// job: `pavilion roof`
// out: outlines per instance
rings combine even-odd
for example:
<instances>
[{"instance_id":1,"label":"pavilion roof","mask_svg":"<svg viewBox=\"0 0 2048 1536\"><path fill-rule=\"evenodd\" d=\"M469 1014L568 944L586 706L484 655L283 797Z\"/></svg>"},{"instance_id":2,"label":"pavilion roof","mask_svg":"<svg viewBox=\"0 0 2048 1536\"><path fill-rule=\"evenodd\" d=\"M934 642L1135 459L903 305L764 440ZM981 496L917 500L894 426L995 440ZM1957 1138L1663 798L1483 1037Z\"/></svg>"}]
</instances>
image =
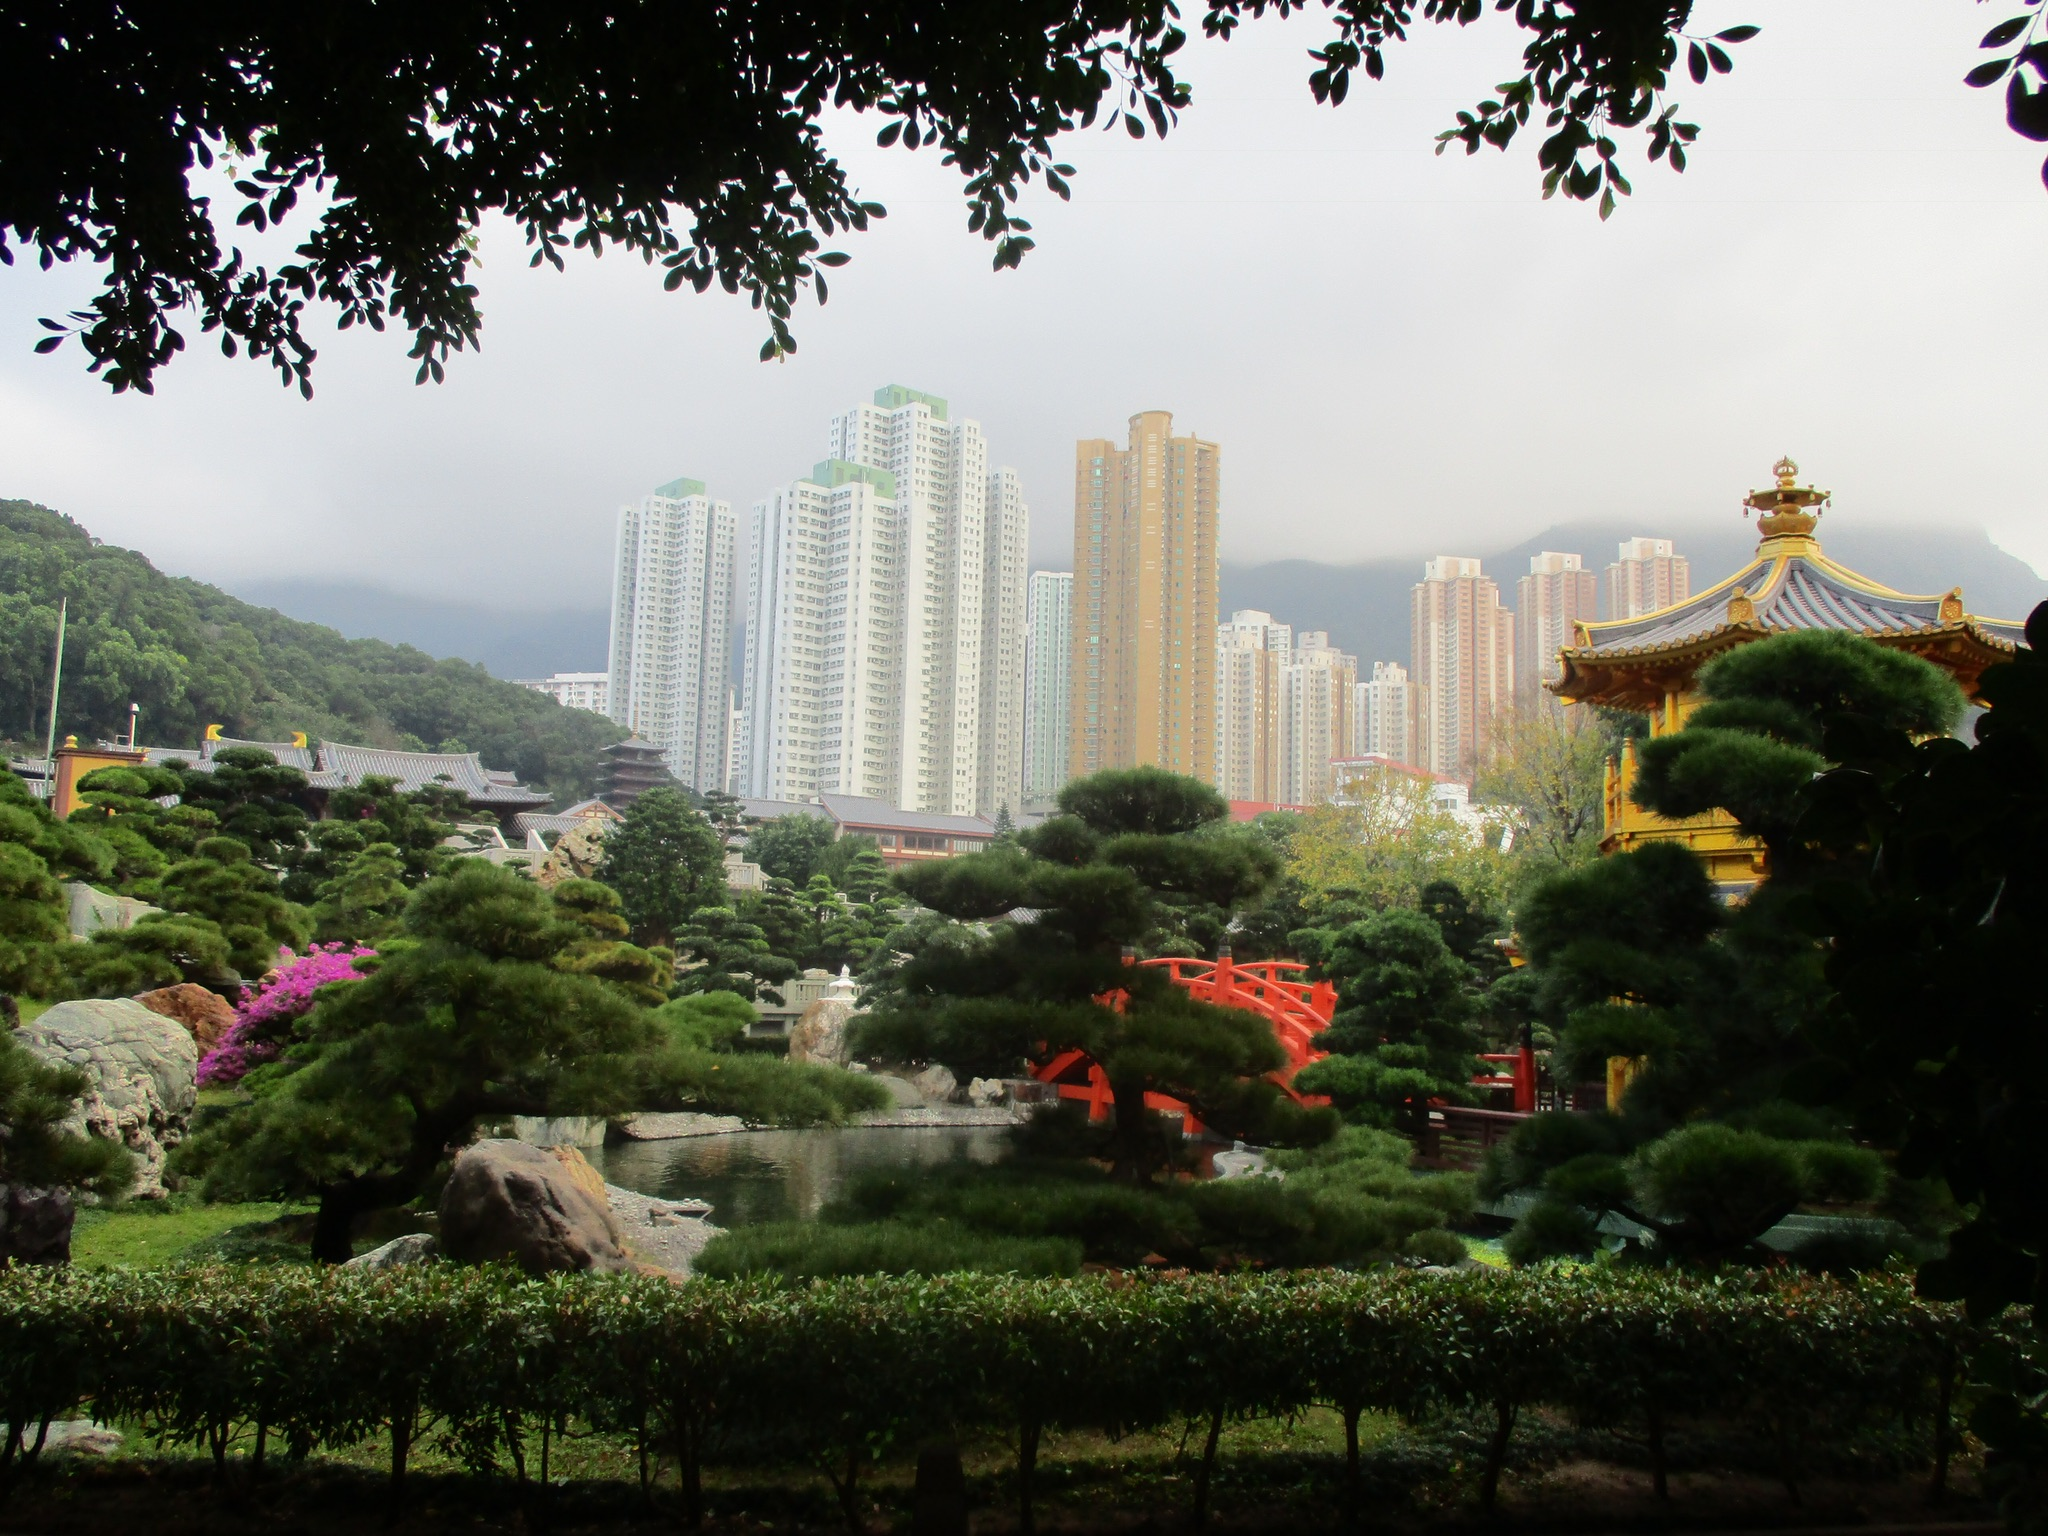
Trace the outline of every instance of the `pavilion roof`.
<instances>
[{"instance_id":1,"label":"pavilion roof","mask_svg":"<svg viewBox=\"0 0 2048 1536\"><path fill-rule=\"evenodd\" d=\"M1576 623L1574 644L1560 650L1561 676L1551 687L1564 698L1637 707L1654 704L1669 687L1689 685L1691 675L1712 655L1766 635L1808 628L1853 632L1927 656L1971 691L1982 668L2010 654L2025 634L2021 622L1982 618L1966 613L1960 588L1938 595L1903 594L1826 557L1815 538L1802 534L1765 537L1752 561L1719 583L1670 607L1629 619Z\"/></svg>"}]
</instances>

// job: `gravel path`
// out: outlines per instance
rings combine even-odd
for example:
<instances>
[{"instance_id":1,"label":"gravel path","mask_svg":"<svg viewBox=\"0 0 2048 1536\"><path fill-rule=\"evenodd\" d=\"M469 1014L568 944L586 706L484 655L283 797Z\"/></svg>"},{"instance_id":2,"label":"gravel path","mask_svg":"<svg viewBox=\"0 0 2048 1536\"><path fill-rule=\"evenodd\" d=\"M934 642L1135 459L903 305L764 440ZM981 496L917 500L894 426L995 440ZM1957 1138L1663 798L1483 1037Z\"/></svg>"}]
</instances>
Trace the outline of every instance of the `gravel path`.
<instances>
[{"instance_id":1,"label":"gravel path","mask_svg":"<svg viewBox=\"0 0 2048 1536\"><path fill-rule=\"evenodd\" d=\"M608 1183L605 1187L610 1206L634 1254L677 1276L691 1275L694 1260L711 1239L723 1230L701 1215L684 1214L690 1203L655 1198Z\"/></svg>"}]
</instances>

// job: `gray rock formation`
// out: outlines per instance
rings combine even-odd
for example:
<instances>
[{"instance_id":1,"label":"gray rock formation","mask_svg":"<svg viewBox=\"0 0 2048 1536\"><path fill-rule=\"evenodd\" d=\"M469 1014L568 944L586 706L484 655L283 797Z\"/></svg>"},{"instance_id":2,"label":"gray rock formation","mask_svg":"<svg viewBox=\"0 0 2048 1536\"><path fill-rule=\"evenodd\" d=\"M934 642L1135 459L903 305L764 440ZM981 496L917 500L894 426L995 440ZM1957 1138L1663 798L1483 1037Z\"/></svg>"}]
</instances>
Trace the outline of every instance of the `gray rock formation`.
<instances>
[{"instance_id":1,"label":"gray rock formation","mask_svg":"<svg viewBox=\"0 0 2048 1536\"><path fill-rule=\"evenodd\" d=\"M167 1151L182 1138L195 1104L198 1049L191 1032L130 999L70 1001L56 1005L17 1033L20 1042L45 1062L70 1066L86 1073L89 1088L64 1126L75 1133L90 1133L121 1143L137 1156L138 1170L133 1195L156 1199L165 1193L162 1177Z\"/></svg>"},{"instance_id":2,"label":"gray rock formation","mask_svg":"<svg viewBox=\"0 0 2048 1536\"><path fill-rule=\"evenodd\" d=\"M601 1146L606 1138L607 1120L602 1116L529 1117L516 1115L513 1122L516 1139L539 1147L572 1146L581 1148Z\"/></svg>"},{"instance_id":3,"label":"gray rock formation","mask_svg":"<svg viewBox=\"0 0 2048 1536\"><path fill-rule=\"evenodd\" d=\"M131 928L141 918L164 910L148 903L99 891L85 882L66 882L68 928L72 937L84 939L103 929L121 931Z\"/></svg>"},{"instance_id":4,"label":"gray rock formation","mask_svg":"<svg viewBox=\"0 0 2048 1536\"><path fill-rule=\"evenodd\" d=\"M49 1423L42 1437L40 1456L60 1459L69 1456L102 1457L117 1454L122 1447L124 1437L119 1430L88 1420L60 1420ZM36 1445L38 1425L25 1425L23 1432L23 1452L32 1451ZM0 1442L9 1434L9 1425L0 1422Z\"/></svg>"},{"instance_id":5,"label":"gray rock formation","mask_svg":"<svg viewBox=\"0 0 2048 1536\"><path fill-rule=\"evenodd\" d=\"M736 1116L707 1114L695 1112L648 1112L625 1117L620 1123L621 1134L627 1139L637 1141L676 1139L741 1132L748 1128L744 1120Z\"/></svg>"},{"instance_id":6,"label":"gray rock formation","mask_svg":"<svg viewBox=\"0 0 2048 1536\"><path fill-rule=\"evenodd\" d=\"M70 1191L60 1188L35 1188L0 1184L0 1269L10 1262L24 1264L59 1265L68 1263L76 1210Z\"/></svg>"},{"instance_id":7,"label":"gray rock formation","mask_svg":"<svg viewBox=\"0 0 2048 1536\"><path fill-rule=\"evenodd\" d=\"M846 1067L851 1057L847 1039L847 1024L856 1012L857 985L844 965L840 976L829 985L823 995L809 1004L790 1031L788 1053L789 1061Z\"/></svg>"},{"instance_id":8,"label":"gray rock formation","mask_svg":"<svg viewBox=\"0 0 2048 1536\"><path fill-rule=\"evenodd\" d=\"M509 1139L486 1139L465 1149L456 1159L439 1206L441 1249L450 1259L473 1264L510 1259L532 1275L560 1271L619 1271L634 1268L601 1181L581 1154L569 1146L544 1149Z\"/></svg>"},{"instance_id":9,"label":"gray rock formation","mask_svg":"<svg viewBox=\"0 0 2048 1536\"><path fill-rule=\"evenodd\" d=\"M953 1102L958 1092L958 1083L954 1073L942 1064L932 1064L913 1075L910 1080L926 1104L944 1104Z\"/></svg>"},{"instance_id":10,"label":"gray rock formation","mask_svg":"<svg viewBox=\"0 0 2048 1536\"><path fill-rule=\"evenodd\" d=\"M440 1257L440 1247L435 1237L427 1233L409 1233L393 1239L379 1247L356 1256L340 1266L342 1270L363 1273L373 1273L435 1261Z\"/></svg>"}]
</instances>

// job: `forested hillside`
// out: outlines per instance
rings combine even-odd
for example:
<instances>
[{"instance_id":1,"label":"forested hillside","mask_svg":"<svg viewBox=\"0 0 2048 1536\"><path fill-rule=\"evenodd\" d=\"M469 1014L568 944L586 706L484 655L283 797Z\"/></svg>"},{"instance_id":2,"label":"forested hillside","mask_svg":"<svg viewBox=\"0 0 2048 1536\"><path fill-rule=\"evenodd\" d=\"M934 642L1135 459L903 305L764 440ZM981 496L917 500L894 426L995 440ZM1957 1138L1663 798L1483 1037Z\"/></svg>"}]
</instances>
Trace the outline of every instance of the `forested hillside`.
<instances>
[{"instance_id":1,"label":"forested hillside","mask_svg":"<svg viewBox=\"0 0 2048 1536\"><path fill-rule=\"evenodd\" d=\"M282 741L292 733L388 747L478 751L487 767L513 770L525 782L566 798L590 793L600 748L624 734L615 724L588 712L564 709L547 696L493 678L479 666L373 640L359 640L243 602L205 583L164 575L135 551L102 544L71 519L31 502L0 500L0 737L41 743L48 705L50 663L60 595L70 599L58 732L86 740L126 733L130 701L141 705L141 738L147 745L195 745L212 722L232 736Z\"/></svg>"}]
</instances>

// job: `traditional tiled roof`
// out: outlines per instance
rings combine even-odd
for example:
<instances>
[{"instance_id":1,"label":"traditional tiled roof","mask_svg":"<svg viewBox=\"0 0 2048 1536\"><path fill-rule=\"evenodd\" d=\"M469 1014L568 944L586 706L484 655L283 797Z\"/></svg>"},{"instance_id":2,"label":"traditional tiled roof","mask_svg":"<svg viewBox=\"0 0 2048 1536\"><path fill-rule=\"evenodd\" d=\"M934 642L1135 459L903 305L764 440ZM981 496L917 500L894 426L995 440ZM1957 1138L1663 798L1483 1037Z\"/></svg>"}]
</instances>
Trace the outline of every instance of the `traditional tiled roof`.
<instances>
[{"instance_id":1,"label":"traditional tiled roof","mask_svg":"<svg viewBox=\"0 0 2048 1536\"><path fill-rule=\"evenodd\" d=\"M1775 553L1764 549L1751 563L1712 588L1671 607L1631 619L1582 624L1580 646L1568 648L1573 654L1631 654L1687 643L1731 626L1746 625L1770 631L1814 628L1847 630L1869 634L1900 634L1970 624L1988 636L2012 644L2023 640L2023 624L1972 617L1963 612L1960 592L1926 596L1899 593L1828 559L1812 540L1800 540L1806 550Z\"/></svg>"},{"instance_id":2,"label":"traditional tiled roof","mask_svg":"<svg viewBox=\"0 0 2048 1536\"><path fill-rule=\"evenodd\" d=\"M414 792L431 783L443 782L464 794L473 806L528 809L545 806L551 797L522 786L510 771L484 769L476 753L415 753L322 741L317 749L286 743L216 738L202 742L197 749L143 748L146 761L154 765L180 759L201 771L211 771L215 755L230 748L253 747L270 753L278 763L302 770L312 788L328 790L357 785L368 775L393 778L401 789Z\"/></svg>"},{"instance_id":3,"label":"traditional tiled roof","mask_svg":"<svg viewBox=\"0 0 2048 1536\"><path fill-rule=\"evenodd\" d=\"M979 817L950 815L900 810L879 799L822 793L819 799L825 812L842 827L881 828L890 830L937 833L994 838L995 829L992 823Z\"/></svg>"},{"instance_id":4,"label":"traditional tiled roof","mask_svg":"<svg viewBox=\"0 0 2048 1536\"><path fill-rule=\"evenodd\" d=\"M415 791L441 781L465 795L472 805L530 808L546 805L550 797L511 782L504 782L483 768L476 753L416 753L350 745L322 740L319 751L320 766L351 786L370 776L393 778L404 791Z\"/></svg>"},{"instance_id":5,"label":"traditional tiled roof","mask_svg":"<svg viewBox=\"0 0 2048 1536\"><path fill-rule=\"evenodd\" d=\"M514 817L515 826L523 833L563 834L591 820L609 824L623 819L620 814L601 799L592 798L578 803L559 813L535 812L520 812Z\"/></svg>"},{"instance_id":6,"label":"traditional tiled roof","mask_svg":"<svg viewBox=\"0 0 2048 1536\"><path fill-rule=\"evenodd\" d=\"M1901 593L1825 557L1816 538L1800 534L1765 538L1751 562L1716 585L1664 609L1628 619L1577 623L1574 643L1560 650L1561 676L1551 687L1566 698L1602 698L1609 689L1600 679L1620 669L1697 666L1716 653L1769 634L1804 629L1844 630L1917 651L1946 664L1968 688L1983 665L2011 652L2024 638L2023 623L1968 615L1959 588L1938 596Z\"/></svg>"}]
</instances>

